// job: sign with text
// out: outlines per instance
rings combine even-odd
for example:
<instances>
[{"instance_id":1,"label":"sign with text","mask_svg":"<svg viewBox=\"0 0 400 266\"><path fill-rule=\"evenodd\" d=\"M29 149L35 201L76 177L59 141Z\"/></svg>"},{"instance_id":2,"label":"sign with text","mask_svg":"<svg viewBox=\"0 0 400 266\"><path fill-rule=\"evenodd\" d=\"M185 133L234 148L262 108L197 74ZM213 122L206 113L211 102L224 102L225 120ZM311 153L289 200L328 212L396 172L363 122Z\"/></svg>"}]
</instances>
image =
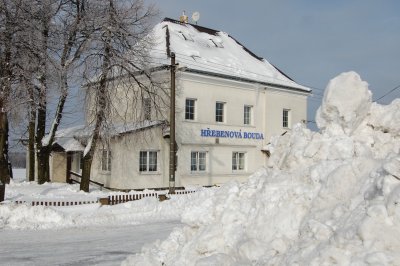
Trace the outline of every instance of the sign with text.
<instances>
[{"instance_id":1,"label":"sign with text","mask_svg":"<svg viewBox=\"0 0 400 266\"><path fill-rule=\"evenodd\" d=\"M215 130L208 128L206 129L201 129L200 136L203 137L227 138L246 139L252 139L263 140L264 138L263 133L255 132L242 132L242 130L237 131L223 130Z\"/></svg>"}]
</instances>

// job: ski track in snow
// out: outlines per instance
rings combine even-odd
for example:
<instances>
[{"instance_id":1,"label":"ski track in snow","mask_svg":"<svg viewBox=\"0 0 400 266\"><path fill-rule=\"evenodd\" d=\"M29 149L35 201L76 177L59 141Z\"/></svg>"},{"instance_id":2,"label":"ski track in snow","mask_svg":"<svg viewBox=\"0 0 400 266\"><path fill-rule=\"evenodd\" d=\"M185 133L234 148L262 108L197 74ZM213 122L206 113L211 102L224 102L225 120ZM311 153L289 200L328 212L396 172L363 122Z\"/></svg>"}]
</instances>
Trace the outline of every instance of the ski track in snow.
<instances>
[{"instance_id":1,"label":"ski track in snow","mask_svg":"<svg viewBox=\"0 0 400 266\"><path fill-rule=\"evenodd\" d=\"M0 265L36 265L100 265L104 266L113 265L120 265L123 260L129 255L140 252L143 245L154 242L159 239L163 240L169 235L173 228L181 226L180 221L167 221L160 223L153 223L138 225L115 227L100 227L72 228L60 230L0 230Z\"/></svg>"}]
</instances>

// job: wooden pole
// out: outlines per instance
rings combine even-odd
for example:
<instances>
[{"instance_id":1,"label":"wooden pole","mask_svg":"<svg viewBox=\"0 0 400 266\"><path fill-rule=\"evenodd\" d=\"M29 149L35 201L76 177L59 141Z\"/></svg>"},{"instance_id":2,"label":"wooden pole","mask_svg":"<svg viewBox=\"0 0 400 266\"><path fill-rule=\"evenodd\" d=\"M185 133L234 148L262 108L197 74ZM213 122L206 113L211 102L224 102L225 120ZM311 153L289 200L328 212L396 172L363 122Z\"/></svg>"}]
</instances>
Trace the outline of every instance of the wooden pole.
<instances>
[{"instance_id":1,"label":"wooden pole","mask_svg":"<svg viewBox=\"0 0 400 266\"><path fill-rule=\"evenodd\" d=\"M169 170L169 194L175 194L175 148L176 150L175 143L175 53L171 52L171 81L170 104L170 147Z\"/></svg>"}]
</instances>

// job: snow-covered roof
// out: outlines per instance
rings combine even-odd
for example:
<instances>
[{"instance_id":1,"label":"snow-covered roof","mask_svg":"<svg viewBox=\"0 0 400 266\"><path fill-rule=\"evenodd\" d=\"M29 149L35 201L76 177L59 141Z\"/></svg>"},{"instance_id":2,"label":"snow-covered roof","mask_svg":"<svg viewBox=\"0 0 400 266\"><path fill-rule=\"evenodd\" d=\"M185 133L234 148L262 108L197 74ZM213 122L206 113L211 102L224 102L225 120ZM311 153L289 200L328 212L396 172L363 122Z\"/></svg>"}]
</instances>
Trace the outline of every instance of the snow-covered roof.
<instances>
[{"instance_id":1,"label":"snow-covered roof","mask_svg":"<svg viewBox=\"0 0 400 266\"><path fill-rule=\"evenodd\" d=\"M155 120L153 121L149 120L145 120L143 121L118 125L115 125L113 130L112 131L112 135L115 136L129 133L150 128L153 127L163 125L165 124L165 121L161 120Z\"/></svg>"},{"instance_id":2,"label":"snow-covered roof","mask_svg":"<svg viewBox=\"0 0 400 266\"><path fill-rule=\"evenodd\" d=\"M84 125L76 126L57 130L54 141L53 145L57 145L62 148L65 152L80 151L84 151L85 149L86 143L91 134L92 128ZM147 120L143 121L137 122L112 125L112 126L107 133L109 137L114 137L120 135L131 133L136 131L150 128L156 126L164 125L166 121L158 120L152 121ZM43 140L44 143L48 143L49 135L48 134Z\"/></svg>"},{"instance_id":3,"label":"snow-covered roof","mask_svg":"<svg viewBox=\"0 0 400 266\"><path fill-rule=\"evenodd\" d=\"M88 136L90 131L88 130L86 126L82 125L78 125L80 126L76 126L57 130L56 134L55 135L55 139L53 145L57 145L64 149L65 152L79 151L83 151L85 147L84 146L81 141L83 137L87 137ZM43 140L44 143L47 143L49 140L49 135L46 135Z\"/></svg>"},{"instance_id":4,"label":"snow-covered roof","mask_svg":"<svg viewBox=\"0 0 400 266\"><path fill-rule=\"evenodd\" d=\"M241 44L227 33L187 23L182 23L172 19L167 18L154 27L153 34L156 43L150 52L156 65L166 65L170 64L169 52L174 52L176 56L176 62L187 71L193 71L199 73L219 75L222 77L247 80L264 84L310 92L309 88L298 84L277 68L268 62L267 60L257 56Z\"/></svg>"}]
</instances>

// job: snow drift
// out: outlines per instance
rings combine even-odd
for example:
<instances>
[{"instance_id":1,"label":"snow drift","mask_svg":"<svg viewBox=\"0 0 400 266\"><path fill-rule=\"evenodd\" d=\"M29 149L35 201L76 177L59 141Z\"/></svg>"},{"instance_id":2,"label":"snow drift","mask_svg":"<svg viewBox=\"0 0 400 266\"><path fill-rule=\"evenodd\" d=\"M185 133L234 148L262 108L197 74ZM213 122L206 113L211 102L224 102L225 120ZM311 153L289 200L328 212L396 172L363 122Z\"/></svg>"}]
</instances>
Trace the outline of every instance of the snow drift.
<instances>
[{"instance_id":1,"label":"snow drift","mask_svg":"<svg viewBox=\"0 0 400 266\"><path fill-rule=\"evenodd\" d=\"M384 106L371 102L371 94L366 83L354 71L340 75L329 82L316 119L322 132L312 132L300 125L293 128L292 132L273 140L270 146L272 152L268 167L252 175L246 183L229 182L213 195L199 204L192 206L183 213L182 222L187 225L183 228L175 229L168 239L143 248L142 253L127 258L124 265L242 265L400 265L400 155L400 99L393 101L390 105Z\"/></svg>"}]
</instances>

